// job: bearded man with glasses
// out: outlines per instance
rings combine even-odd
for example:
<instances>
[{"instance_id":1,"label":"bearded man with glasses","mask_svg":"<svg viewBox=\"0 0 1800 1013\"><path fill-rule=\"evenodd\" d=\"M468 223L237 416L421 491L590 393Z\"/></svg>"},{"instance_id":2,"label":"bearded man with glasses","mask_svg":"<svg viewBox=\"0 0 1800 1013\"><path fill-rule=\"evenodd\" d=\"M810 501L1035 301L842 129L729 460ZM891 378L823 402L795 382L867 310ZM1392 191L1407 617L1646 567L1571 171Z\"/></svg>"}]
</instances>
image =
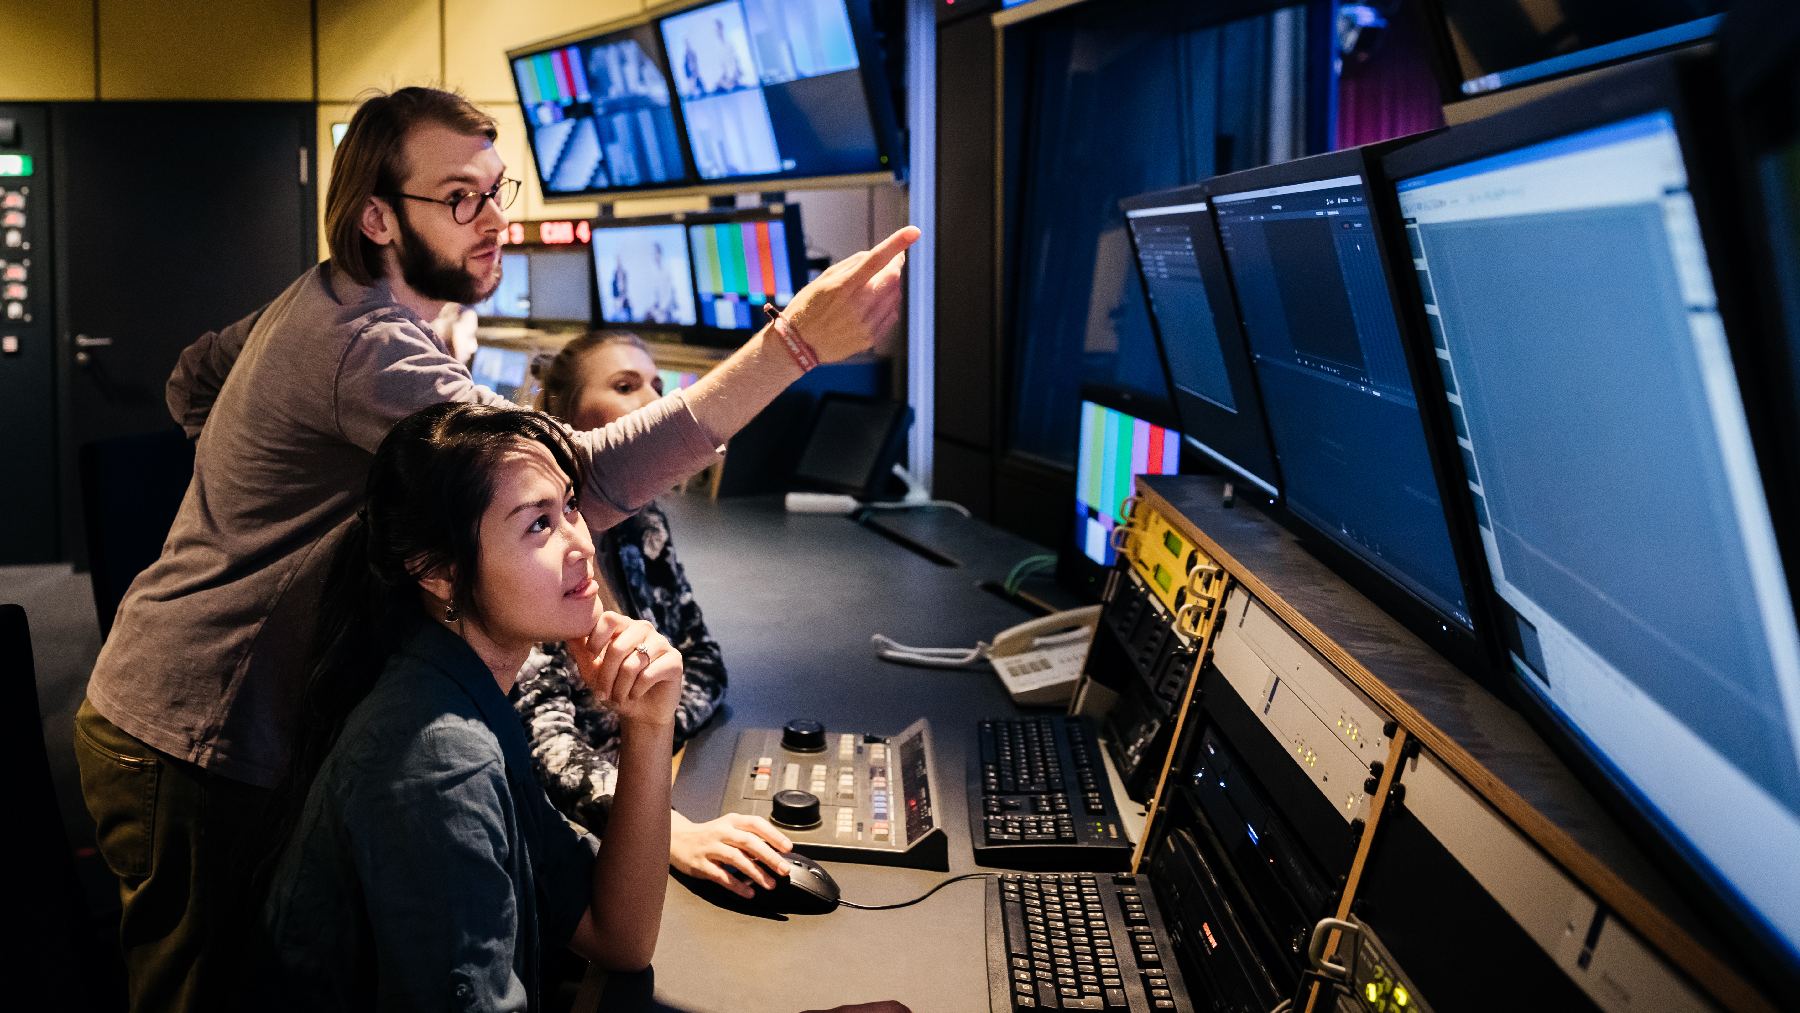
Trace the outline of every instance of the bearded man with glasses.
<instances>
[{"instance_id":1,"label":"bearded man with glasses","mask_svg":"<svg viewBox=\"0 0 1800 1013\"><path fill-rule=\"evenodd\" d=\"M159 560L134 581L117 613L75 723L84 798L96 822L100 851L121 881L121 931L133 1010L212 1010L235 1006L247 912L236 856L247 850L266 797L285 774L298 701L318 648L311 640L325 567L355 509L374 450L395 423L428 404L446 401L506 402L471 379L439 330L445 309L485 300L501 282L501 235L520 184L506 177L492 120L459 95L408 87L362 104L335 155L325 214L330 256L262 310L189 346L167 385L170 411L196 441L195 475ZM904 251L919 235L908 226L869 252L846 259L799 292L785 314L704 378L599 430L572 434L587 479L578 499L590 529L600 531L634 513L655 495L717 460L717 448L814 362L833 362L870 347L897 323Z\"/></svg>"}]
</instances>

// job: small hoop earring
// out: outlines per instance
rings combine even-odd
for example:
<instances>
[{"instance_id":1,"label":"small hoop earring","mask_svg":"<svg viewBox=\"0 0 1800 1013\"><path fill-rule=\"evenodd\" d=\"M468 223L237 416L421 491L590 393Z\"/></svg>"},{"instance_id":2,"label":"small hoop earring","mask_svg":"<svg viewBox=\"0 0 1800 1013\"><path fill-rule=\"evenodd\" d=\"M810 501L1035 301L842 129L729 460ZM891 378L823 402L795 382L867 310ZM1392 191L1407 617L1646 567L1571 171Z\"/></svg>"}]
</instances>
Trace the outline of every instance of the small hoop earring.
<instances>
[{"instance_id":1,"label":"small hoop earring","mask_svg":"<svg viewBox=\"0 0 1800 1013\"><path fill-rule=\"evenodd\" d=\"M444 609L443 621L448 624L452 624L456 623L460 620L460 616L454 604L447 604Z\"/></svg>"}]
</instances>

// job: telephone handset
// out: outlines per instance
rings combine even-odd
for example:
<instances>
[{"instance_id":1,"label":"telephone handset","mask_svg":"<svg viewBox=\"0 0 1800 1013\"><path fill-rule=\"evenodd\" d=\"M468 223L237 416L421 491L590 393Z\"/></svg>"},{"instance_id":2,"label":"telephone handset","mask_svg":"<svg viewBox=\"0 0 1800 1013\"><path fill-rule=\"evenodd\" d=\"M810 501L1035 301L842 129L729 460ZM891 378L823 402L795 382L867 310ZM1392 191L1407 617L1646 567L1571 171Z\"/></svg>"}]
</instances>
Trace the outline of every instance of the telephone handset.
<instances>
[{"instance_id":1,"label":"telephone handset","mask_svg":"<svg viewBox=\"0 0 1800 1013\"><path fill-rule=\"evenodd\" d=\"M879 656L888 661L928 667L961 668L983 658L988 660L1015 702L1026 705L1056 705L1068 702L1080 677L1100 617L1101 606L1095 605L1055 613L1017 625L1001 632L991 645L982 641L974 649L909 647L879 633L871 637Z\"/></svg>"},{"instance_id":2,"label":"telephone handset","mask_svg":"<svg viewBox=\"0 0 1800 1013\"><path fill-rule=\"evenodd\" d=\"M1102 606L1095 605L1056 613L1023 623L1001 632L987 652L987 657L1016 703L1033 705L1053 705L1067 703L1080 676L1099 621Z\"/></svg>"}]
</instances>

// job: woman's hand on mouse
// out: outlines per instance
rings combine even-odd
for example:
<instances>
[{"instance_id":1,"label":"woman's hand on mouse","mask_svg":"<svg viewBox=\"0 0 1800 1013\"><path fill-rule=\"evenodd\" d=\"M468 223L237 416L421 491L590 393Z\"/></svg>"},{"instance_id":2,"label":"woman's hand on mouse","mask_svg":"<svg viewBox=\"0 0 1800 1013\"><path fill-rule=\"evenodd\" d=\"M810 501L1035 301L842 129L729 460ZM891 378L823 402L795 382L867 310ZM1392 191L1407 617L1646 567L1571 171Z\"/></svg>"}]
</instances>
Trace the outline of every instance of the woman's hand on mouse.
<instances>
[{"instance_id":1,"label":"woman's hand on mouse","mask_svg":"<svg viewBox=\"0 0 1800 1013\"><path fill-rule=\"evenodd\" d=\"M792 842L762 817L735 813L704 823L695 823L674 812L671 824L671 864L683 874L716 883L747 899L755 895L751 882L771 890L778 884L777 876L787 876L791 867L779 855L792 849Z\"/></svg>"},{"instance_id":2,"label":"woman's hand on mouse","mask_svg":"<svg viewBox=\"0 0 1800 1013\"><path fill-rule=\"evenodd\" d=\"M683 677L682 657L649 621L630 619L614 612L603 612L596 627L587 637L566 643L584 681L596 699L618 713L622 730L640 728L659 730L672 726Z\"/></svg>"}]
</instances>

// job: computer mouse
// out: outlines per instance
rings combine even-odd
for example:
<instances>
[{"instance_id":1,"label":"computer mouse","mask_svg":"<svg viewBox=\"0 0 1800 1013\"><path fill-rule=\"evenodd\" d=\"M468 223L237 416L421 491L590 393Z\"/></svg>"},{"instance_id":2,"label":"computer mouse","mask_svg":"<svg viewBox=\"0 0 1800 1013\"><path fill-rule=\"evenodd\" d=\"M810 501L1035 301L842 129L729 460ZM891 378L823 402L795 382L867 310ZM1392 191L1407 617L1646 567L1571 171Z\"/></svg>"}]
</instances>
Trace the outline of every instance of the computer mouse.
<instances>
[{"instance_id":1,"label":"computer mouse","mask_svg":"<svg viewBox=\"0 0 1800 1013\"><path fill-rule=\"evenodd\" d=\"M778 910L810 914L823 914L837 909L840 893L838 885L828 872L811 859L797 853L791 852L783 856L790 866L790 874L772 890L758 889L758 900Z\"/></svg>"}]
</instances>

